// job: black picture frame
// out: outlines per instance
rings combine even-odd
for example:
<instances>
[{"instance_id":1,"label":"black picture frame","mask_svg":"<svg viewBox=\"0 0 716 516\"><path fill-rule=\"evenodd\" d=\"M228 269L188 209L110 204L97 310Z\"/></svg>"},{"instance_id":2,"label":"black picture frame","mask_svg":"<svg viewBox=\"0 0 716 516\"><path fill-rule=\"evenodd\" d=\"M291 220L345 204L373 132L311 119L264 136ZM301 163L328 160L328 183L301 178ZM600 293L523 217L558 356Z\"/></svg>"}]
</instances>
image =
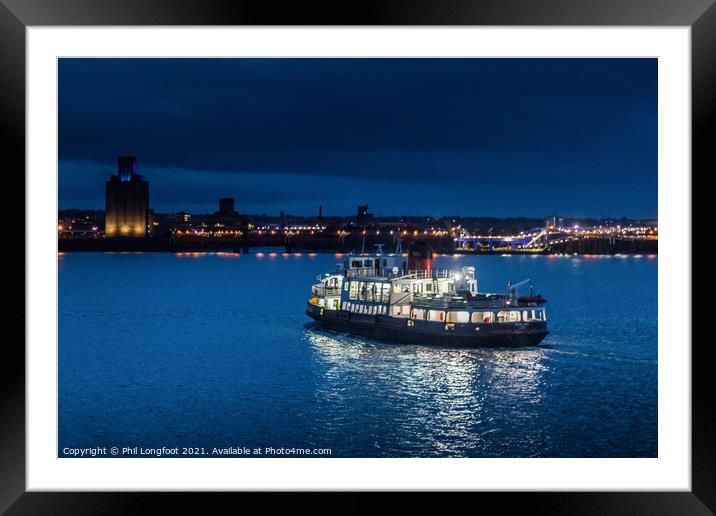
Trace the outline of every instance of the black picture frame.
<instances>
[{"instance_id":1,"label":"black picture frame","mask_svg":"<svg viewBox=\"0 0 716 516\"><path fill-rule=\"evenodd\" d=\"M329 9L315 4L208 0L0 0L0 119L5 137L3 164L25 170L25 29L30 26L133 25L528 25L690 26L692 47L692 170L716 170L712 149L716 136L713 129L716 93L716 7L713 0L607 0L596 2L588 0L477 0L443 1L390 0L343 4L336 2ZM716 509L716 444L716 419L711 401L713 391L707 339L692 346L692 492L548 493L479 493L481 498L499 503L504 509L518 504L532 512L547 514L712 514ZM0 510L12 514L115 514L146 509L148 502L169 503L170 494L162 493L45 493L25 492L25 352L19 338L6 337L3 348L0 400ZM207 494L191 496L184 494L172 498L186 512L206 512ZM357 512L375 505L366 495L350 494L350 502L343 505L341 511ZM406 502L403 511L422 502L419 495ZM315 500L303 498L307 508L315 508Z\"/></svg>"}]
</instances>

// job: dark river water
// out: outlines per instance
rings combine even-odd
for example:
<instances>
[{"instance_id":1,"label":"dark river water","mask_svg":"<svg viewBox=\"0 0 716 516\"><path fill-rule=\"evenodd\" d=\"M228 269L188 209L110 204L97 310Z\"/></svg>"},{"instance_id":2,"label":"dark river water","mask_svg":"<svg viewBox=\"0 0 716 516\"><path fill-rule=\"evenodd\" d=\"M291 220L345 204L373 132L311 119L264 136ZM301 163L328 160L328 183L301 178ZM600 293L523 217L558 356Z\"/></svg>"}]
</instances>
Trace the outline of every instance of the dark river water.
<instances>
[{"instance_id":1,"label":"dark river water","mask_svg":"<svg viewBox=\"0 0 716 516\"><path fill-rule=\"evenodd\" d=\"M65 448L113 447L162 448L199 448L211 456L215 448L330 449L332 457L656 457L657 451L657 257L439 256L436 268L476 267L480 290L504 292L508 278L515 282L529 277L546 299L550 334L539 347L510 350L470 350L389 344L322 331L306 325L305 303L317 274L333 271L338 257L331 255L265 253L209 255L67 253L59 256L59 456L66 456Z\"/></svg>"}]
</instances>

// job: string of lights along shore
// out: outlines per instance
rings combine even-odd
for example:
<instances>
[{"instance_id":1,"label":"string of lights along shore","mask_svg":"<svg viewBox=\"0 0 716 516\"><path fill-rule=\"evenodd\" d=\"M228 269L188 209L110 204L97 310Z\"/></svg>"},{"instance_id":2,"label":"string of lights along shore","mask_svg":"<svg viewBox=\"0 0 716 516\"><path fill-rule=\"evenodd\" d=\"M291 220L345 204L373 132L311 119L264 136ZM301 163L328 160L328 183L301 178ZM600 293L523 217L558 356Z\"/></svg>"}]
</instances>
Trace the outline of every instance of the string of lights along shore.
<instances>
[{"instance_id":1,"label":"string of lights along shore","mask_svg":"<svg viewBox=\"0 0 716 516\"><path fill-rule=\"evenodd\" d=\"M369 252L379 243L392 250L414 241L424 241L443 253L506 254L630 254L655 256L658 251L658 224L657 220L569 218L551 215L541 219L521 217L505 218L451 215L441 217L416 215L378 216L370 213L368 204L360 204L353 216L327 216L319 205L316 216L296 216L281 211L278 215L251 215L238 213L233 196L218 199L218 210L213 213L156 213L150 206L150 183L138 172L138 159L134 156L119 156L116 172L105 183L105 210L62 210L58 217L59 250L164 251L211 251L248 252L251 247L283 247L286 252L300 251Z\"/></svg>"}]
</instances>

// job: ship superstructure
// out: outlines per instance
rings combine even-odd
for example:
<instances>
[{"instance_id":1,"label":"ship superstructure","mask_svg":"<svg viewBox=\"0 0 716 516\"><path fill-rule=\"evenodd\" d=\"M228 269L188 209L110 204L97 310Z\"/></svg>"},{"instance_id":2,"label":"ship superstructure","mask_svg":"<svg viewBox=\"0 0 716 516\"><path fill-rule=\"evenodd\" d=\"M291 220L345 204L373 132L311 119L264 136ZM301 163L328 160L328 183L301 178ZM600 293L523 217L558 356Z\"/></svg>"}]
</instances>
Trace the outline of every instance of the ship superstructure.
<instances>
[{"instance_id":1,"label":"ship superstructure","mask_svg":"<svg viewBox=\"0 0 716 516\"><path fill-rule=\"evenodd\" d=\"M307 303L307 315L332 330L356 334L384 340L474 347L536 345L548 334L546 322L545 298L533 294L530 284L530 296L518 296L518 289L529 285L529 279L514 285L509 282L505 293L486 293L479 291L475 267L463 267L459 270L439 270L432 267L432 251L425 245L415 244L408 249L407 263L401 254L384 254L380 248L375 254L347 255L334 272L325 274L312 288L312 296Z\"/></svg>"}]
</instances>

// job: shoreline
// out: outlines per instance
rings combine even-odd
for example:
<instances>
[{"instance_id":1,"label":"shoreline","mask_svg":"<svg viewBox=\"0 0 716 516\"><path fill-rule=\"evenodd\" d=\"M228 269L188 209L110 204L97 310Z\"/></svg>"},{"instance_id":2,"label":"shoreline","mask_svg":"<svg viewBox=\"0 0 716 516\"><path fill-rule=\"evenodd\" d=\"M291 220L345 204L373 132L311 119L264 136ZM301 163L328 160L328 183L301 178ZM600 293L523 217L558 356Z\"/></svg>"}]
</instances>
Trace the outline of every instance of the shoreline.
<instances>
[{"instance_id":1,"label":"shoreline","mask_svg":"<svg viewBox=\"0 0 716 516\"><path fill-rule=\"evenodd\" d=\"M392 253L396 248L396 241L391 237L367 237L364 243L361 238L346 238L338 242L336 238L312 237L301 237L289 239L278 236L259 239L251 237L247 240L236 238L174 238L152 237L139 239L105 238L81 239L57 239L59 252L158 252L175 253L220 252L239 254L248 254L257 249L272 249L283 252L360 254L362 249L367 254L375 252L377 245L383 245L383 253ZM456 247L454 239L447 237L402 238L402 250L406 251L410 243L417 242L428 244L436 254L463 255L615 255L620 254L641 255L658 254L658 239L598 237L581 237L550 242L546 248L535 250L526 250L518 247L480 248Z\"/></svg>"},{"instance_id":2,"label":"shoreline","mask_svg":"<svg viewBox=\"0 0 716 516\"><path fill-rule=\"evenodd\" d=\"M300 255L305 254L313 255L322 254L360 254L357 250L336 248L330 249L293 248L288 250L283 246L257 246L244 250L233 249L229 246L204 247L171 248L167 246L131 246L125 247L103 246L68 246L58 245L58 254L73 253L95 253L128 254L160 253L175 254L219 254L223 255L264 254ZM435 251L434 256L658 256L658 249L648 249L632 251L608 252L577 252L493 250L468 251L461 249Z\"/></svg>"}]
</instances>

